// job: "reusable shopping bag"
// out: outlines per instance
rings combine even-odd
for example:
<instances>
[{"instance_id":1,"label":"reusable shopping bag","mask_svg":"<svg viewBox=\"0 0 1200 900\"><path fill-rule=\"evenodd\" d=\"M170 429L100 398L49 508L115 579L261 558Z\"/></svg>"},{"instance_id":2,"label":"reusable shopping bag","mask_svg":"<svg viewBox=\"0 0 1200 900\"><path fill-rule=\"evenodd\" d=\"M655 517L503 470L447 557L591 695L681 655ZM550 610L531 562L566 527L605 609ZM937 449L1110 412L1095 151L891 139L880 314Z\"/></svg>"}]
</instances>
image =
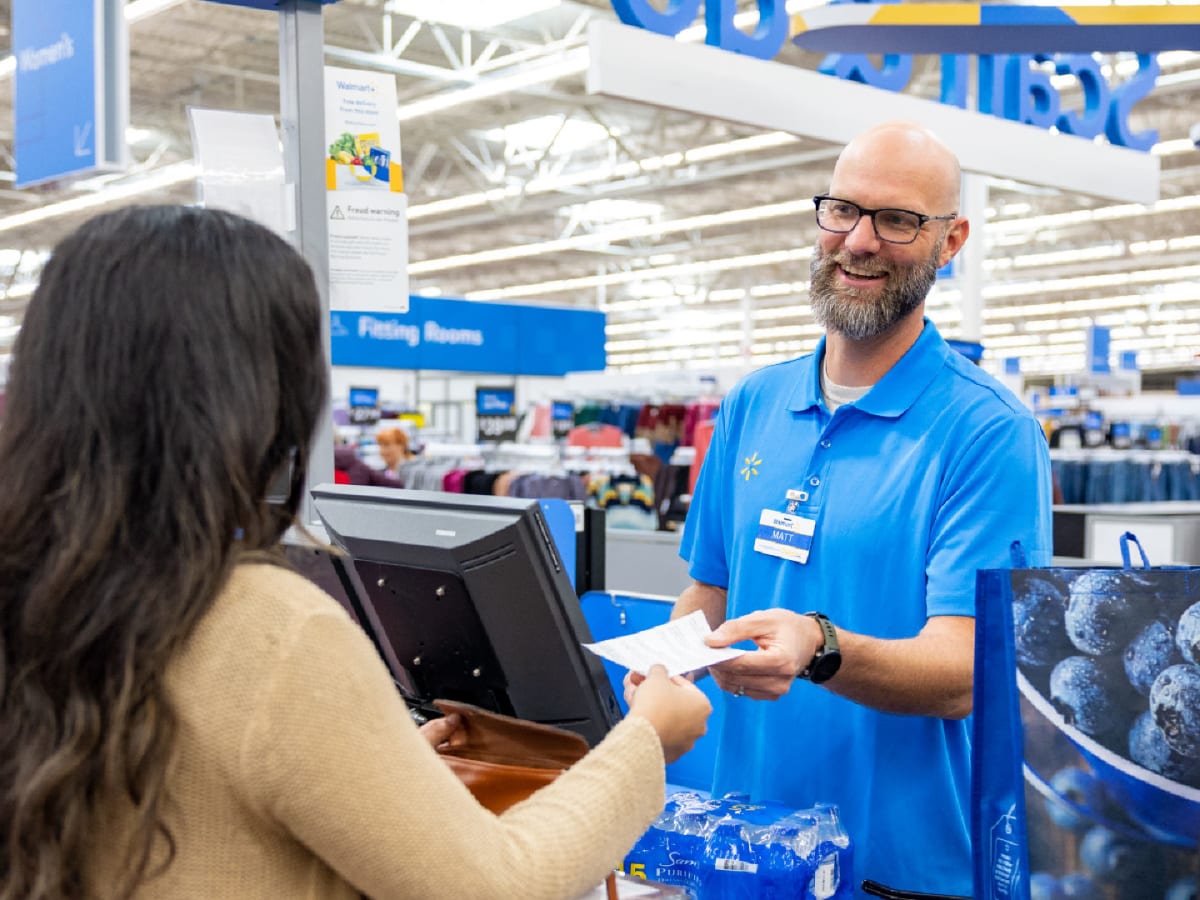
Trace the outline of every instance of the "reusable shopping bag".
<instances>
[{"instance_id":1,"label":"reusable shopping bag","mask_svg":"<svg viewBox=\"0 0 1200 900\"><path fill-rule=\"evenodd\" d=\"M972 826L976 900L1082 897L1194 898L1200 837L1200 568L1151 566L1135 537L1128 532L1120 538L1124 567L1067 567L1025 568L1020 548L1014 544L1014 569L980 571L977 578L976 651L973 744ZM1142 567L1131 566L1131 545L1140 553Z\"/></svg>"}]
</instances>

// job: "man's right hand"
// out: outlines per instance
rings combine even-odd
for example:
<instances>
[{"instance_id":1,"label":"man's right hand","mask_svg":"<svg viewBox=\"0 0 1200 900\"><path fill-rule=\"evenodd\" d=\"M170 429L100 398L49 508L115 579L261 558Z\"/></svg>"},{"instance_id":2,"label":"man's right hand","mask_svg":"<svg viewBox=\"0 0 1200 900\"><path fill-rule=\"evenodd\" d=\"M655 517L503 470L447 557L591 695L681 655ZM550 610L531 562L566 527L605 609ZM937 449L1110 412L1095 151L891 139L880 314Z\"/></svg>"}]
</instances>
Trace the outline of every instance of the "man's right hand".
<instances>
[{"instance_id":1,"label":"man's right hand","mask_svg":"<svg viewBox=\"0 0 1200 900\"><path fill-rule=\"evenodd\" d=\"M704 639L712 647L726 647L745 640L752 640L758 646L756 650L711 667L712 674L722 689L739 696L771 700L779 699L791 689L799 672L807 666L824 640L819 626L812 618L784 609L767 609L726 621Z\"/></svg>"}]
</instances>

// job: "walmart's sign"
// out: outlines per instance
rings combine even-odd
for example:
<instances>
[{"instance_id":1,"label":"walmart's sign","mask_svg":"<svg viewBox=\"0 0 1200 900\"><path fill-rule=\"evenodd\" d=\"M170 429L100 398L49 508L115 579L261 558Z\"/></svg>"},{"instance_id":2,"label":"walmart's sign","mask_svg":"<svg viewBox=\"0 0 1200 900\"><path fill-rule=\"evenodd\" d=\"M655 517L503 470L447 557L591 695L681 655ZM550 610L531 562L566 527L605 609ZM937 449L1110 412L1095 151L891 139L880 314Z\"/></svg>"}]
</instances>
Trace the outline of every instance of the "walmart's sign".
<instances>
[{"instance_id":1,"label":"walmart's sign","mask_svg":"<svg viewBox=\"0 0 1200 900\"><path fill-rule=\"evenodd\" d=\"M835 46L864 51L831 53L817 67L822 73L898 92L909 86L913 68L913 56L892 52L913 39L913 25L922 16L951 17L959 39L964 28L979 29L1003 25L1008 47L1016 41L1031 50L1078 49L1056 45L1068 31L1045 32L1022 26L1046 23L1048 17L1061 26L1064 12L1035 7L1003 7L1000 16L976 9L972 25L970 4L890 6L886 4L835 3L816 12L838 17L837 36L815 44L802 16L790 22L783 0L758 0L760 17L753 35L735 27L736 0L709 0L703 4L708 45L770 60L780 52L791 30L799 31L797 43L822 49ZM1156 131L1133 132L1129 125L1130 110L1153 88L1160 68L1151 53L1138 54L1138 72L1119 85L1109 85L1090 52L981 54L978 58L978 112L1091 139L1103 133L1111 144L1147 151L1159 139ZM673 37L692 24L701 12L702 0L670 0L661 11L648 0L611 0L616 13L624 23ZM941 101L966 109L970 73L967 55L942 55ZM1083 110L1066 109L1046 69L1075 78L1083 98ZM870 48L855 45L855 34L840 23L847 17L870 24ZM1138 43L1154 38L1153 48L1159 49L1163 32L1143 33L1129 23L1126 50L1140 49ZM1122 27L1112 24L1104 34L1092 33L1109 45ZM879 66L865 52L885 53ZM972 49L965 39L954 48ZM1039 45L1039 35L1051 41ZM888 46L888 35L896 41Z\"/></svg>"},{"instance_id":2,"label":"walmart's sign","mask_svg":"<svg viewBox=\"0 0 1200 900\"><path fill-rule=\"evenodd\" d=\"M595 311L437 299L413 296L407 314L335 311L331 315L331 359L335 365L549 376L560 376L572 371L592 371L605 369L605 314Z\"/></svg>"}]
</instances>

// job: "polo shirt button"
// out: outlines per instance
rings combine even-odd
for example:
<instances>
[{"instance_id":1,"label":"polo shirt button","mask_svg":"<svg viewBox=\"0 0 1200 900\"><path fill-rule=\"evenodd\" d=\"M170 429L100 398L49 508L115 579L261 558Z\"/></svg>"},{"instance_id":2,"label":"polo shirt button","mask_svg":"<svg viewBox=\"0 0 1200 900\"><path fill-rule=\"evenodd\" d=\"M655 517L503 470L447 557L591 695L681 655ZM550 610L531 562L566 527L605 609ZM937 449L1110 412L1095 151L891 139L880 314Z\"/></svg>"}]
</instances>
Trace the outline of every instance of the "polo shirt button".
<instances>
[{"instance_id":1,"label":"polo shirt button","mask_svg":"<svg viewBox=\"0 0 1200 900\"><path fill-rule=\"evenodd\" d=\"M814 486L819 486L820 482L819 478L815 476L812 476L809 481L810 485Z\"/></svg>"},{"instance_id":2,"label":"polo shirt button","mask_svg":"<svg viewBox=\"0 0 1200 900\"><path fill-rule=\"evenodd\" d=\"M825 439L820 442L820 446L825 449L829 449L831 446L831 441Z\"/></svg>"}]
</instances>

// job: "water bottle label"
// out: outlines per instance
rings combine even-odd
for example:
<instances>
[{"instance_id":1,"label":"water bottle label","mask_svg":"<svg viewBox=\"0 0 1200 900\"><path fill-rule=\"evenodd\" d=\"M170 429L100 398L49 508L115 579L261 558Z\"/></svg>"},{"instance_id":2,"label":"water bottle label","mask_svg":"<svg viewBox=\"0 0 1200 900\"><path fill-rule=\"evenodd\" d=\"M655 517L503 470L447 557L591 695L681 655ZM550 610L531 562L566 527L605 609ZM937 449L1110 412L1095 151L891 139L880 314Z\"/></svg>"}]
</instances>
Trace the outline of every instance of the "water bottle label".
<instances>
[{"instance_id":1,"label":"water bottle label","mask_svg":"<svg viewBox=\"0 0 1200 900\"><path fill-rule=\"evenodd\" d=\"M723 858L719 858L715 860L715 869L722 871L735 872L756 873L758 869L757 864L741 859L733 858L729 859Z\"/></svg>"},{"instance_id":2,"label":"water bottle label","mask_svg":"<svg viewBox=\"0 0 1200 900\"><path fill-rule=\"evenodd\" d=\"M813 893L816 900L825 900L835 895L839 882L836 855L829 855L823 860L814 873L813 882Z\"/></svg>"}]
</instances>

